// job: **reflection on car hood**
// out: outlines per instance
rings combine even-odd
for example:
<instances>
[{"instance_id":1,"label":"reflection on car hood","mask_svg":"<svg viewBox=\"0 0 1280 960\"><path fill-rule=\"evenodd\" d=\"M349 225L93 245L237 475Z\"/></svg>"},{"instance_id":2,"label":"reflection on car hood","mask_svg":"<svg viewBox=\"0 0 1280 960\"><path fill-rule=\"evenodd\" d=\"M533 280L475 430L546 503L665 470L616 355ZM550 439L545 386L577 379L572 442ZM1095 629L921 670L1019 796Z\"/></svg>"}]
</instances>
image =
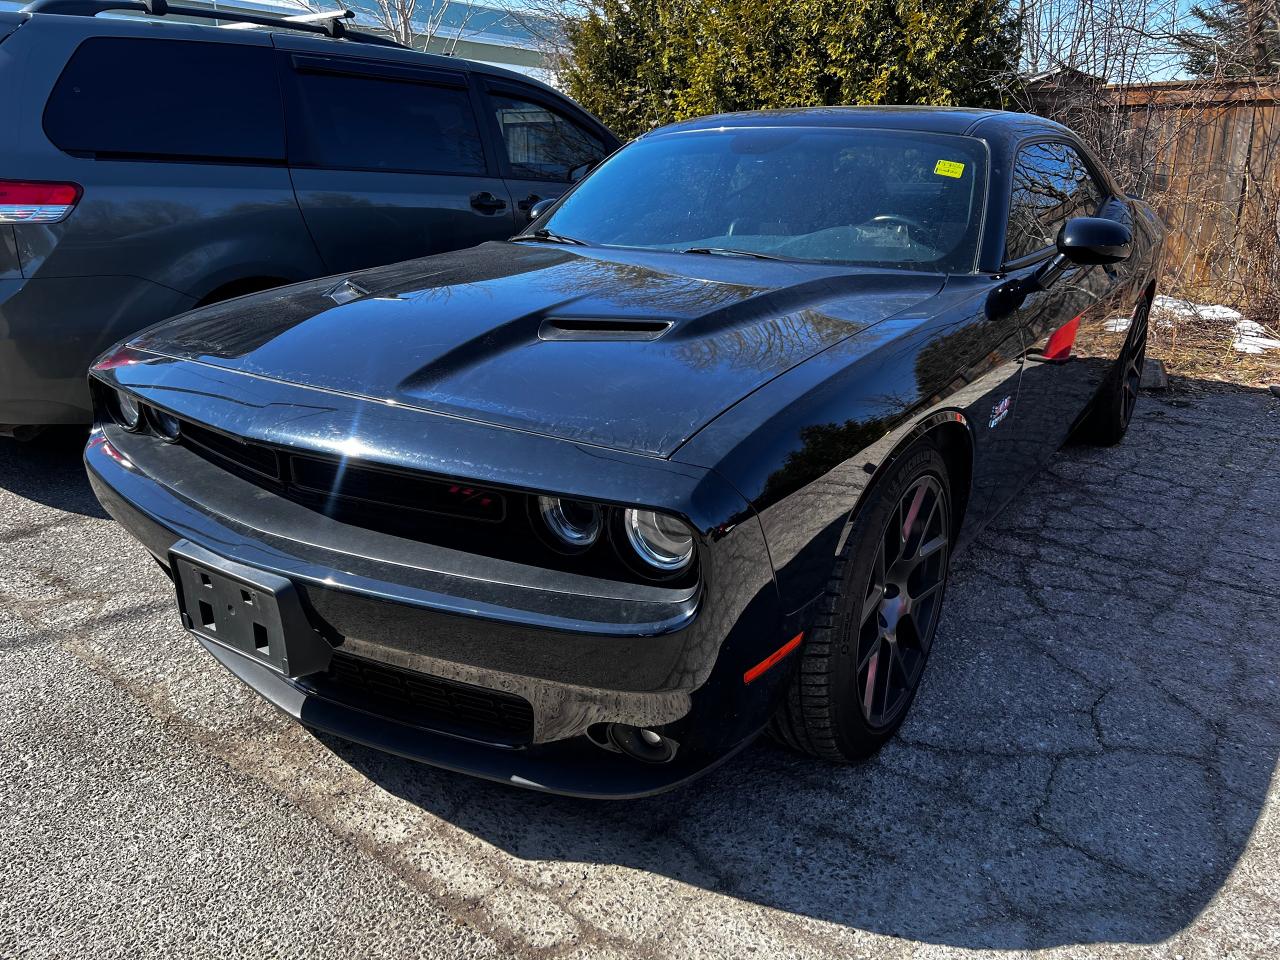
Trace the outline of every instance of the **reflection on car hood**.
<instances>
[{"instance_id":1,"label":"reflection on car hood","mask_svg":"<svg viewBox=\"0 0 1280 960\"><path fill-rule=\"evenodd\" d=\"M666 457L707 422L747 394L817 352L934 294L944 282L938 276L705 256L492 243L472 249L283 288L196 311L149 329L133 343L139 349L326 390L419 408L555 437ZM635 321L659 321L634 330Z\"/></svg>"}]
</instances>

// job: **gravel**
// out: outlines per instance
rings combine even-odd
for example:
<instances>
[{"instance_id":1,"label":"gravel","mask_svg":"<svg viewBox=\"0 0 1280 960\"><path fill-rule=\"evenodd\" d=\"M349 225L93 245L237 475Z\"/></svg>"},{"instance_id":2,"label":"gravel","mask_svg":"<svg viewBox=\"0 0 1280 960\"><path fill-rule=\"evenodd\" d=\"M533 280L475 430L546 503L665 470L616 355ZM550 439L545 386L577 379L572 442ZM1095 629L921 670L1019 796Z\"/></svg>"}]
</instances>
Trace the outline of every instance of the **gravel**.
<instances>
[{"instance_id":1,"label":"gravel","mask_svg":"<svg viewBox=\"0 0 1280 960\"><path fill-rule=\"evenodd\" d=\"M1266 391L1189 390L1175 382L1167 393L1146 395L1126 443L1114 449L1065 448L956 565L938 642L921 693L901 734L875 760L851 769L812 763L763 740L692 787L648 801L602 804L539 796L425 768L309 732L276 713L222 670L180 628L163 573L97 506L83 477L75 434L58 432L24 445L0 441L0 957L647 957L951 957L963 954L1203 958L1280 956L1280 805L1275 777L1280 734L1280 406Z\"/></svg>"}]
</instances>

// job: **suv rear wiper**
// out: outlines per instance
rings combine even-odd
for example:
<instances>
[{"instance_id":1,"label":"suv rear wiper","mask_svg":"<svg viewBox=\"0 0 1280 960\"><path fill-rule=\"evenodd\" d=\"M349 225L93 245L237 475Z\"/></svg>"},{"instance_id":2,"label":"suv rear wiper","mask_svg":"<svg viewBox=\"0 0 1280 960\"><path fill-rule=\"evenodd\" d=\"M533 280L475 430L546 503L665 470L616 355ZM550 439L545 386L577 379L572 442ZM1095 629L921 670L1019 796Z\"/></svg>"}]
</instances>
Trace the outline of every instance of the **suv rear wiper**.
<instances>
[{"instance_id":1,"label":"suv rear wiper","mask_svg":"<svg viewBox=\"0 0 1280 960\"><path fill-rule=\"evenodd\" d=\"M555 233L543 228L535 231L531 234L519 235L510 238L511 242L517 242L535 240L546 242L575 245L587 245L585 241L575 238Z\"/></svg>"},{"instance_id":2,"label":"suv rear wiper","mask_svg":"<svg viewBox=\"0 0 1280 960\"><path fill-rule=\"evenodd\" d=\"M730 256L736 256L760 259L785 261L792 259L753 251L719 247L692 247L681 250L682 253L691 254Z\"/></svg>"}]
</instances>

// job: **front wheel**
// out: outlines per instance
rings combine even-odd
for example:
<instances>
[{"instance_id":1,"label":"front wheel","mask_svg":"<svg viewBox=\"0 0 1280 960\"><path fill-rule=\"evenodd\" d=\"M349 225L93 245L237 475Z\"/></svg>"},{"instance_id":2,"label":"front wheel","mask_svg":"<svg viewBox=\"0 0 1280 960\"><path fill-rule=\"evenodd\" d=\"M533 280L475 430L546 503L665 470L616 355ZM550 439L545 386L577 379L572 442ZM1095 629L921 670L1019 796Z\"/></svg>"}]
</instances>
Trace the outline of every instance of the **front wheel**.
<instances>
[{"instance_id":1,"label":"front wheel","mask_svg":"<svg viewBox=\"0 0 1280 960\"><path fill-rule=\"evenodd\" d=\"M772 733L789 746L827 760L850 762L873 754L901 725L918 687L934 637L948 575L952 527L952 501L946 463L934 445L922 440L903 454L874 489L853 523L814 622L806 636L786 699L771 723Z\"/></svg>"}]
</instances>

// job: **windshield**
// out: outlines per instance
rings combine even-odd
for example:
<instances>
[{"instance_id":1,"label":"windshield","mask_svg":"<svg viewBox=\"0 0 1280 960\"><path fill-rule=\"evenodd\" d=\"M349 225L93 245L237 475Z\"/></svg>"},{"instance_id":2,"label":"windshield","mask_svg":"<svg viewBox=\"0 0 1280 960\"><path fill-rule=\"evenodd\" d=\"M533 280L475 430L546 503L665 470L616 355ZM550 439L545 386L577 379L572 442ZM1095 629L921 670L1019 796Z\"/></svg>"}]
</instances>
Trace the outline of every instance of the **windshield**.
<instances>
[{"instance_id":1,"label":"windshield","mask_svg":"<svg viewBox=\"0 0 1280 960\"><path fill-rule=\"evenodd\" d=\"M986 174L986 151L981 141L960 136L880 130L782 127L707 130L651 136L631 143L590 175L541 226L554 233L594 245L719 253L747 253L801 260L878 265L942 272L971 272L975 266Z\"/></svg>"}]
</instances>

